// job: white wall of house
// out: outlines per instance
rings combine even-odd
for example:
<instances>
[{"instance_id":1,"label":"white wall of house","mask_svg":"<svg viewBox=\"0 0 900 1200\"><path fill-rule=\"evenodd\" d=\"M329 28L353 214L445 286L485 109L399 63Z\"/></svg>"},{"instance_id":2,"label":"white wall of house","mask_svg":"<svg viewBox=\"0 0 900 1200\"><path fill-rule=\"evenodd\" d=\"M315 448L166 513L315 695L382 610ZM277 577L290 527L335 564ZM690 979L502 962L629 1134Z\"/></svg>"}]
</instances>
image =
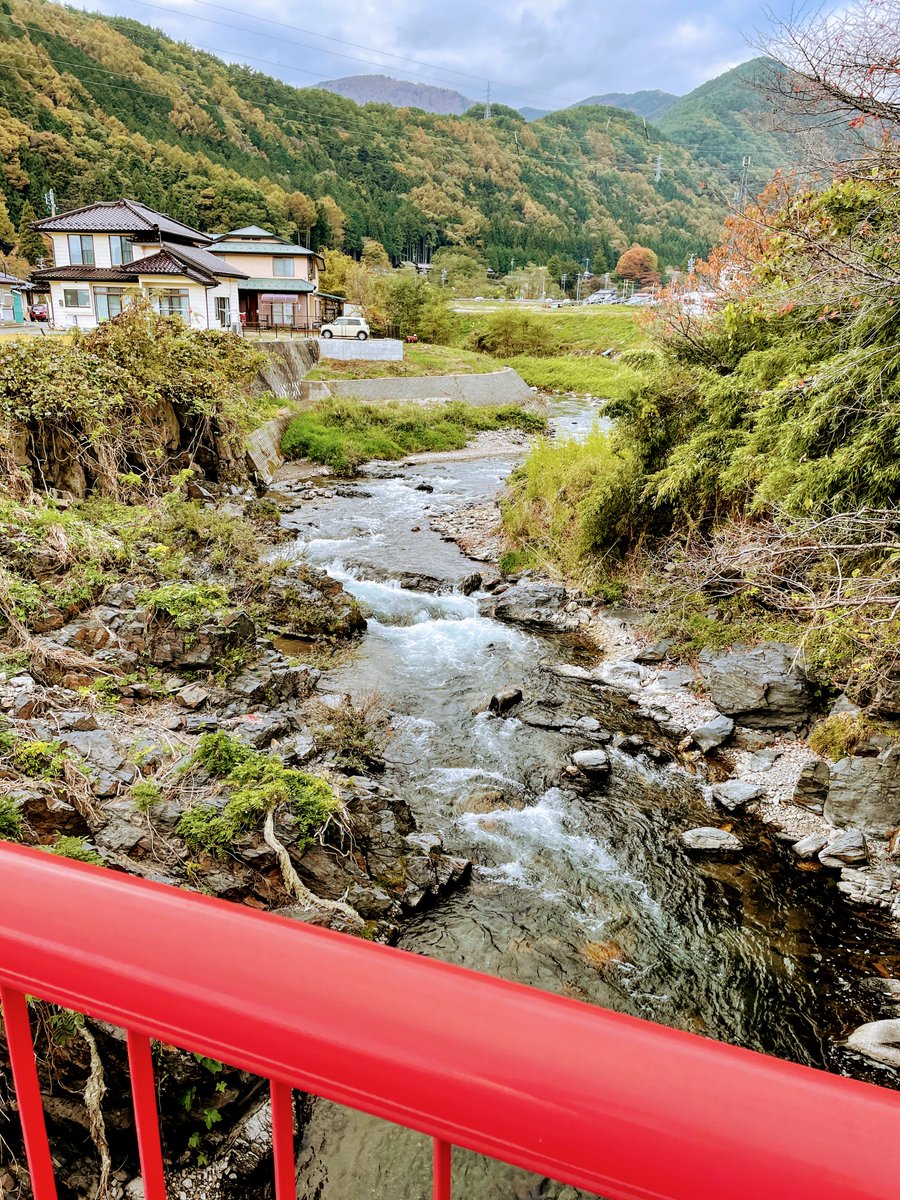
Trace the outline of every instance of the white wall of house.
<instances>
[{"instance_id":1,"label":"white wall of house","mask_svg":"<svg viewBox=\"0 0 900 1200\"><path fill-rule=\"evenodd\" d=\"M100 268L108 268L113 266L110 239L112 235L104 233L94 233L90 235L93 239L94 265ZM54 233L50 235L52 239L55 265L60 266L71 265L70 250L67 234ZM136 261L141 258L157 253L160 247L157 242L135 243L132 248L132 260Z\"/></svg>"},{"instance_id":2,"label":"white wall of house","mask_svg":"<svg viewBox=\"0 0 900 1200\"><path fill-rule=\"evenodd\" d=\"M313 281L310 277L310 270L315 271L315 261L307 256L283 255L275 255L263 253L237 253L217 252L214 244L209 250L224 261L243 271L252 278L280 279L293 278L298 280ZM276 276L274 264L275 260L294 263L293 276Z\"/></svg>"},{"instance_id":3,"label":"white wall of house","mask_svg":"<svg viewBox=\"0 0 900 1200\"><path fill-rule=\"evenodd\" d=\"M125 288L128 293L144 295L166 312L173 308L181 312L193 329L218 328L232 328L233 322L238 320L238 293L236 280L224 280L214 288L208 288L168 275L140 277L141 287ZM95 289L98 285L74 280L55 281L50 284L51 294L52 318L57 328L94 328L98 323ZM216 297L227 299L229 322L225 327L219 323ZM186 307L177 301L162 298L172 291L186 294ZM87 302L78 304L66 303L67 299Z\"/></svg>"}]
</instances>

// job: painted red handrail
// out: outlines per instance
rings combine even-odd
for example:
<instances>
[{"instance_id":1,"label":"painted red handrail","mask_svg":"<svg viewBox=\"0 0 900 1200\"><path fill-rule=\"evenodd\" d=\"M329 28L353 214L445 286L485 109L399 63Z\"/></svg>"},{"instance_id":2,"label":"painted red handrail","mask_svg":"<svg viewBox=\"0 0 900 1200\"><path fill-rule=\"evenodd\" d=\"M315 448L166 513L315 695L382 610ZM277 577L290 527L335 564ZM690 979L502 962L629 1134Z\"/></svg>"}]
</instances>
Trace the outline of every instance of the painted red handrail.
<instances>
[{"instance_id":1,"label":"painted red handrail","mask_svg":"<svg viewBox=\"0 0 900 1200\"><path fill-rule=\"evenodd\" d=\"M303 1089L455 1144L618 1200L799 1200L896 1200L900 1175L900 1098L891 1091L798 1066L402 952L5 843L0 846L0 982L7 994L29 993L126 1028L140 1045L147 1036L233 1064L289 1087ZM276 1093L279 1136L285 1137L284 1093ZM447 1153L437 1145L438 1173L449 1175Z\"/></svg>"}]
</instances>

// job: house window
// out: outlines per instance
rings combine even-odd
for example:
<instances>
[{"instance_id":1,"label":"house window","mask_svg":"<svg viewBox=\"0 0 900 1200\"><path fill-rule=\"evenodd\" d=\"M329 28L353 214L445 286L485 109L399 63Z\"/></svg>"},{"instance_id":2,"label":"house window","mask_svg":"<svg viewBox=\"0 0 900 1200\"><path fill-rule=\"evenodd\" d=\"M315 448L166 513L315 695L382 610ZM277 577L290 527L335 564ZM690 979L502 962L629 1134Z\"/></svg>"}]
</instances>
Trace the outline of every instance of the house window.
<instances>
[{"instance_id":1,"label":"house window","mask_svg":"<svg viewBox=\"0 0 900 1200\"><path fill-rule=\"evenodd\" d=\"M95 263L93 235L75 235L68 235L69 265L88 265L93 266Z\"/></svg>"},{"instance_id":2,"label":"house window","mask_svg":"<svg viewBox=\"0 0 900 1200\"><path fill-rule=\"evenodd\" d=\"M271 320L274 325L283 325L290 326L294 324L294 305L290 303L273 302L271 306Z\"/></svg>"},{"instance_id":3,"label":"house window","mask_svg":"<svg viewBox=\"0 0 900 1200\"><path fill-rule=\"evenodd\" d=\"M68 308L90 308L90 293L88 289L64 289L64 306Z\"/></svg>"},{"instance_id":4,"label":"house window","mask_svg":"<svg viewBox=\"0 0 900 1200\"><path fill-rule=\"evenodd\" d=\"M119 265L128 264L133 261L133 246L130 238L119 236L110 236L111 261L113 265Z\"/></svg>"},{"instance_id":5,"label":"house window","mask_svg":"<svg viewBox=\"0 0 900 1200\"><path fill-rule=\"evenodd\" d=\"M216 319L219 326L223 328L230 328L231 324L231 316L230 297L218 296L215 300Z\"/></svg>"},{"instance_id":6,"label":"house window","mask_svg":"<svg viewBox=\"0 0 900 1200\"><path fill-rule=\"evenodd\" d=\"M128 301L129 293L121 288L95 288L94 291L96 312L98 320L104 320L121 315L124 308Z\"/></svg>"},{"instance_id":7,"label":"house window","mask_svg":"<svg viewBox=\"0 0 900 1200\"><path fill-rule=\"evenodd\" d=\"M189 318L189 292L185 289L164 289L151 296L153 309L162 316L178 316L187 322Z\"/></svg>"},{"instance_id":8,"label":"house window","mask_svg":"<svg viewBox=\"0 0 900 1200\"><path fill-rule=\"evenodd\" d=\"M275 257L273 260L273 276L294 277L294 262L292 258L284 257Z\"/></svg>"}]
</instances>

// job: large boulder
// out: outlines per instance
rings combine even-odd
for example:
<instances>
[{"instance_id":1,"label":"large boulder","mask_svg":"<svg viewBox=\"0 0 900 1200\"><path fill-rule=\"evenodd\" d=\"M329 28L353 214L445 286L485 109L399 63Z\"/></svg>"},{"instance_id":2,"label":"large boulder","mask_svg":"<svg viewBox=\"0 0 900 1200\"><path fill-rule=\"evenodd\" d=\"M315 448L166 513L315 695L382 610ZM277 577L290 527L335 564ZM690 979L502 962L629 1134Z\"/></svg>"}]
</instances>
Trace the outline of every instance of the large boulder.
<instances>
[{"instance_id":1,"label":"large boulder","mask_svg":"<svg viewBox=\"0 0 900 1200\"><path fill-rule=\"evenodd\" d=\"M810 701L809 683L797 662L798 648L784 643L764 642L757 646L736 646L729 652L704 651L700 657L700 671L709 689L713 704L722 712L736 719L739 723L750 727L787 730L799 727L807 718Z\"/></svg>"},{"instance_id":2,"label":"large boulder","mask_svg":"<svg viewBox=\"0 0 900 1200\"><path fill-rule=\"evenodd\" d=\"M707 753L721 745L730 737L734 730L734 721L729 717L718 713L715 717L694 728L691 734L692 739L702 752Z\"/></svg>"},{"instance_id":3,"label":"large boulder","mask_svg":"<svg viewBox=\"0 0 900 1200\"><path fill-rule=\"evenodd\" d=\"M508 589L497 598L486 603L484 610L499 620L540 629L556 629L568 625L564 611L567 599L566 590L562 585L546 583L537 584L521 583Z\"/></svg>"},{"instance_id":4,"label":"large boulder","mask_svg":"<svg viewBox=\"0 0 900 1200\"><path fill-rule=\"evenodd\" d=\"M798 776L792 799L793 803L819 814L823 812L830 784L830 772L828 763L820 759L811 759L803 765Z\"/></svg>"},{"instance_id":5,"label":"large boulder","mask_svg":"<svg viewBox=\"0 0 900 1200\"><path fill-rule=\"evenodd\" d=\"M743 845L738 837L729 831L714 827L699 827L684 832L681 836L681 842L687 850L696 853L727 854L739 852L743 849Z\"/></svg>"},{"instance_id":6,"label":"large boulder","mask_svg":"<svg viewBox=\"0 0 900 1200\"><path fill-rule=\"evenodd\" d=\"M849 757L831 765L829 786L824 805L824 815L831 823L840 827L850 826L871 834L884 834L900 825L900 744L894 744L875 757Z\"/></svg>"},{"instance_id":7,"label":"large boulder","mask_svg":"<svg viewBox=\"0 0 900 1200\"><path fill-rule=\"evenodd\" d=\"M836 832L831 836L824 847L818 854L818 859L823 865L840 869L846 866L851 866L868 862L868 852L863 834L858 830L850 829Z\"/></svg>"},{"instance_id":8,"label":"large boulder","mask_svg":"<svg viewBox=\"0 0 900 1200\"><path fill-rule=\"evenodd\" d=\"M733 779L725 782L713 785L712 790L713 796L721 805L729 810L734 811L758 799L763 793L763 789L760 785L737 779Z\"/></svg>"},{"instance_id":9,"label":"large boulder","mask_svg":"<svg viewBox=\"0 0 900 1200\"><path fill-rule=\"evenodd\" d=\"M873 1060L892 1067L900 1068L900 1019L895 1018L876 1021L867 1023L854 1030L847 1039L846 1047Z\"/></svg>"}]
</instances>

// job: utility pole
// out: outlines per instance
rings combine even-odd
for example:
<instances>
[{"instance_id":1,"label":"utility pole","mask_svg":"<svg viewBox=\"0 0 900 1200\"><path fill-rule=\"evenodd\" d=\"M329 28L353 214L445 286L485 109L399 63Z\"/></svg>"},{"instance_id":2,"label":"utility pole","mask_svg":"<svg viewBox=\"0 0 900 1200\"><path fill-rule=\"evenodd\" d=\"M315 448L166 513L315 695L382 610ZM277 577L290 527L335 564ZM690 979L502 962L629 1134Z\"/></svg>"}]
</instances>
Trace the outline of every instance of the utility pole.
<instances>
[{"instance_id":1,"label":"utility pole","mask_svg":"<svg viewBox=\"0 0 900 1200\"><path fill-rule=\"evenodd\" d=\"M739 209L742 210L745 202L748 178L749 168L751 164L751 155L744 155L742 161L742 167L738 191L736 197L736 202Z\"/></svg>"},{"instance_id":2,"label":"utility pole","mask_svg":"<svg viewBox=\"0 0 900 1200\"><path fill-rule=\"evenodd\" d=\"M44 201L51 217L55 217L57 212L56 207L55 193L53 189L48 189L44 194Z\"/></svg>"},{"instance_id":3,"label":"utility pole","mask_svg":"<svg viewBox=\"0 0 900 1200\"><path fill-rule=\"evenodd\" d=\"M564 273L561 277L561 289L565 295L566 290L566 286L568 278L568 273Z\"/></svg>"},{"instance_id":4,"label":"utility pole","mask_svg":"<svg viewBox=\"0 0 900 1200\"><path fill-rule=\"evenodd\" d=\"M486 102L483 117L485 121L490 120L492 116L491 99L491 84L488 80L486 95Z\"/></svg>"},{"instance_id":5,"label":"utility pole","mask_svg":"<svg viewBox=\"0 0 900 1200\"><path fill-rule=\"evenodd\" d=\"M657 158L655 176L655 182L659 184L661 178L663 159L662 152L659 152Z\"/></svg>"}]
</instances>

